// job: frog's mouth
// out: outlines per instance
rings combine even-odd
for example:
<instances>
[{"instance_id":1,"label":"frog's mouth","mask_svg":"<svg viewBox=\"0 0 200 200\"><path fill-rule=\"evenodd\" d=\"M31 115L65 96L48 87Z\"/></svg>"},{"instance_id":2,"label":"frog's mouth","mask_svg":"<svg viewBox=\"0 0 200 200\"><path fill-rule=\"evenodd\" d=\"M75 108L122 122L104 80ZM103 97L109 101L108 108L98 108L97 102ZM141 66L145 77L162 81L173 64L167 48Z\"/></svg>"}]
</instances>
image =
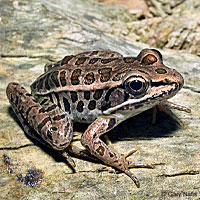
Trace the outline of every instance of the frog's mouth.
<instances>
[{"instance_id":1,"label":"frog's mouth","mask_svg":"<svg viewBox=\"0 0 200 200\"><path fill-rule=\"evenodd\" d=\"M149 109L153 107L157 104L158 104L162 101L168 99L172 97L181 89L180 85L175 82L172 83L167 85L162 85L162 84L158 86L158 83L154 84L151 85L151 89L142 97L138 99L139 98L130 98L126 101L116 106L110 108L104 111L103 110L103 114L108 115L120 110L123 111L127 111L129 110L130 112L138 110L139 113Z\"/></svg>"}]
</instances>

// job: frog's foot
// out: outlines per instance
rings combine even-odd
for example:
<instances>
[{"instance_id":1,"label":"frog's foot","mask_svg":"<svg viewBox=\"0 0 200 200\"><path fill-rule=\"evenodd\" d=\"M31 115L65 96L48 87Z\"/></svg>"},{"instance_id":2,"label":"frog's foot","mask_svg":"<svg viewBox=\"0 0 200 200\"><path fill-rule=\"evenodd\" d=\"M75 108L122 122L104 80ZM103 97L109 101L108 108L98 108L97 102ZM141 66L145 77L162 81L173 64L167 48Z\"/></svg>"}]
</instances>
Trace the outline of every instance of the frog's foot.
<instances>
[{"instance_id":1,"label":"frog's foot","mask_svg":"<svg viewBox=\"0 0 200 200\"><path fill-rule=\"evenodd\" d=\"M156 122L156 118L157 110L158 110L167 114L168 115L174 120L182 127L185 127L184 123L171 111L171 109L175 109L189 113L191 113L191 110L189 108L179 105L172 103L168 101L162 101L162 102L154 107L153 108L153 114L152 123L154 124Z\"/></svg>"},{"instance_id":2,"label":"frog's foot","mask_svg":"<svg viewBox=\"0 0 200 200\"><path fill-rule=\"evenodd\" d=\"M128 152L124 154L121 154L125 159L129 157L139 150L139 147L135 147L137 148L131 150Z\"/></svg>"},{"instance_id":3,"label":"frog's foot","mask_svg":"<svg viewBox=\"0 0 200 200\"><path fill-rule=\"evenodd\" d=\"M74 161L69 155L67 152L63 152L62 155L73 168L77 167L76 166L76 165Z\"/></svg>"},{"instance_id":4,"label":"frog's foot","mask_svg":"<svg viewBox=\"0 0 200 200\"><path fill-rule=\"evenodd\" d=\"M132 161L128 161L128 168L148 168L152 169L156 167L155 166L151 164L139 163L135 163ZM133 149L126 153L127 154L122 154L122 155L125 159L129 157L137 151L139 150L139 147L136 147L136 149Z\"/></svg>"},{"instance_id":5,"label":"frog's foot","mask_svg":"<svg viewBox=\"0 0 200 200\"><path fill-rule=\"evenodd\" d=\"M109 137L107 136L109 135L104 135L104 138L107 145L112 145L112 143Z\"/></svg>"},{"instance_id":6,"label":"frog's foot","mask_svg":"<svg viewBox=\"0 0 200 200\"><path fill-rule=\"evenodd\" d=\"M154 169L155 167L155 166L151 164L141 163L134 163L129 161L128 169L129 168L145 168Z\"/></svg>"},{"instance_id":7,"label":"frog's foot","mask_svg":"<svg viewBox=\"0 0 200 200\"><path fill-rule=\"evenodd\" d=\"M137 188L140 188L140 184L139 181L136 176L132 173L131 173L129 169L128 169L125 171L123 172L128 175L134 182Z\"/></svg>"},{"instance_id":8,"label":"frog's foot","mask_svg":"<svg viewBox=\"0 0 200 200\"><path fill-rule=\"evenodd\" d=\"M139 148L135 149L134 149L130 151L126 154L122 155L127 162L128 163L127 167L130 168L147 168L154 169L155 167L155 166L151 164L139 163L134 163L136 162L126 160L126 158L130 156L138 150ZM129 169L127 169L124 171L134 182L135 184L139 189L140 185L140 184L136 176L132 173L131 173Z\"/></svg>"},{"instance_id":9,"label":"frog's foot","mask_svg":"<svg viewBox=\"0 0 200 200\"><path fill-rule=\"evenodd\" d=\"M90 152L87 151L89 150L84 149L80 149L80 148L72 144L70 144L67 149L67 151L73 155L74 156L78 158L80 158L88 160L94 161L96 162L100 160L98 159L92 155L91 156Z\"/></svg>"},{"instance_id":10,"label":"frog's foot","mask_svg":"<svg viewBox=\"0 0 200 200\"><path fill-rule=\"evenodd\" d=\"M105 143L108 145L111 150L117 152L117 150L115 148L113 144L108 136L109 135L103 135L104 139L105 139ZM122 156L124 155L122 154L121 154Z\"/></svg>"}]
</instances>

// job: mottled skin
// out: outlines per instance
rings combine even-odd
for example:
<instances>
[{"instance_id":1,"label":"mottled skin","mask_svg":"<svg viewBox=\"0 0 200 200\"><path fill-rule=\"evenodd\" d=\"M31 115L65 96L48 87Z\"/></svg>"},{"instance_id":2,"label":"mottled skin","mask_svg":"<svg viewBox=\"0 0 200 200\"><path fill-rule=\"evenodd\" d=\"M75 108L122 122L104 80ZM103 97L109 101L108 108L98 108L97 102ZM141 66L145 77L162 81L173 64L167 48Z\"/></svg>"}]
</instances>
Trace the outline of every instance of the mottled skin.
<instances>
[{"instance_id":1,"label":"mottled skin","mask_svg":"<svg viewBox=\"0 0 200 200\"><path fill-rule=\"evenodd\" d=\"M116 52L106 51L95 51L82 53L74 56L67 56L57 63L45 65L45 73L36 79L31 86L32 95L30 94L22 87L17 83L11 82L7 88L7 95L12 107L23 126L26 133L40 141L47 143L51 147L59 151L65 156L72 165L74 165L73 160L68 156L67 150L79 155L85 154L80 150L70 145L73 137L73 133L72 122L92 123L83 134L81 140L82 145L86 148L91 155L99 159L109 166L112 166L125 173L134 181L137 187L140 186L137 178L130 172L129 167L142 167L153 168L153 165L143 164L138 164L127 160L126 157L111 150L100 138L100 136L112 129L123 121L153 107L155 112L157 108L167 113L180 123L180 121L170 111L170 107L188 112L189 109L171 103L166 100L175 95L183 87L183 77L176 71L163 65L161 53L156 50L152 49L143 49L137 57L124 57L120 54Z\"/></svg>"}]
</instances>

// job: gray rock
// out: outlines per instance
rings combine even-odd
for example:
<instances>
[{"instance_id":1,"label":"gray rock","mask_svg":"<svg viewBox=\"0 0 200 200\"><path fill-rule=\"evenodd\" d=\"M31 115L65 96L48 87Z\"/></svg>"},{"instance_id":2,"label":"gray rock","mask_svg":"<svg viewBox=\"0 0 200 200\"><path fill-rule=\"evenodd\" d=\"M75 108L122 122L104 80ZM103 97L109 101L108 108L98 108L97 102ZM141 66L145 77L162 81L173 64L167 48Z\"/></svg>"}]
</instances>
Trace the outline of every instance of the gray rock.
<instances>
[{"instance_id":1,"label":"gray rock","mask_svg":"<svg viewBox=\"0 0 200 200\"><path fill-rule=\"evenodd\" d=\"M0 47L0 94L1 98L0 111L0 160L0 199L154 199L189 198L194 199L199 197L200 185L199 164L200 138L199 134L200 122L200 58L194 55L173 50L161 50L166 65L176 69L184 76L186 86L170 101L192 108L192 114L175 111L177 115L186 124L186 128L181 128L171 119L162 113L158 113L157 124L151 125L151 110L126 121L114 129L109 135L115 149L120 153L129 151L133 148L139 147L138 151L130 158L136 161L156 165L156 169L131 169L140 180L141 188L136 188L133 182L123 173L116 174L115 170L100 163L96 163L74 158L77 166L76 173L54 152L49 150L27 137L20 127L6 97L5 90L8 83L12 81L17 81L30 91L29 86L43 71L44 64L61 59L64 55L74 54L84 51L102 49L109 49L127 55L137 55L140 50L149 46L142 43L133 42L124 37L110 34L103 31L117 22L109 16L123 16L128 12L119 7L109 6L103 6L94 1L68 0L39 0L25 0L21 1L0 1L1 22ZM42 183L35 188L26 186L16 180L16 175L25 177L27 170L33 167L43 171ZM10 157L9 164L2 161L4 153ZM75 132L77 138L80 138L80 132ZM76 145L80 146L80 141L76 141ZM119 23L124 24L120 18Z\"/></svg>"}]
</instances>

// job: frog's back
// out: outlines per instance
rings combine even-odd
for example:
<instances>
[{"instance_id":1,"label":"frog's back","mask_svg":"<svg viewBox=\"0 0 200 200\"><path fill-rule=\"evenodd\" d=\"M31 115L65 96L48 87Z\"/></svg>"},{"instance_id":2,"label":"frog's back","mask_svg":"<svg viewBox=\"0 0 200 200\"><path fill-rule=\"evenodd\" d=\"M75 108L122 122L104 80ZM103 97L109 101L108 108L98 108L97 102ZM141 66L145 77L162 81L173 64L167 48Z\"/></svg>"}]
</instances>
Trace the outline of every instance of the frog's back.
<instances>
[{"instance_id":1,"label":"frog's back","mask_svg":"<svg viewBox=\"0 0 200 200\"><path fill-rule=\"evenodd\" d=\"M94 52L88 52L74 56L67 56L56 63L44 66L46 72L36 79L31 86L32 94L40 98L47 97L53 102L55 103L70 115L73 120L81 122L89 122L93 121L101 114L103 110L107 109L110 105L109 99L110 91L120 85L122 77L128 70L130 70L128 66L136 60L132 57L124 58L118 53L101 51L95 55L96 51Z\"/></svg>"},{"instance_id":2,"label":"frog's back","mask_svg":"<svg viewBox=\"0 0 200 200\"><path fill-rule=\"evenodd\" d=\"M117 82L120 81L123 75L134 67L133 64L130 68L130 63L135 63L135 57L120 57L120 54L114 52L114 53L105 57L101 55L102 56L85 56L85 54L79 54L76 56L67 56L60 61L54 64L46 65L45 70L46 72L36 79L31 86L32 94L43 95L53 92L68 91L81 91L79 90L88 91L97 89L102 89L115 86L121 83ZM113 57L107 57L111 55Z\"/></svg>"}]
</instances>

